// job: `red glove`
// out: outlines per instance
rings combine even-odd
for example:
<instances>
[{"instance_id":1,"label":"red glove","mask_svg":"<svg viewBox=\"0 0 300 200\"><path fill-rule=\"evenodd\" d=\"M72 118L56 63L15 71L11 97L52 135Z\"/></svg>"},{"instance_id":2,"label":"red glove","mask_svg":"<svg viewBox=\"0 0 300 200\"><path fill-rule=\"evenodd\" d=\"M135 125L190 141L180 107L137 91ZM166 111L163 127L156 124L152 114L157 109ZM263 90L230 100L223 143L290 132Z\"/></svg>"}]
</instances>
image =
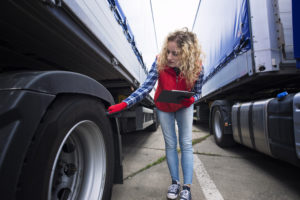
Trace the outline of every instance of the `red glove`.
<instances>
[{"instance_id":1,"label":"red glove","mask_svg":"<svg viewBox=\"0 0 300 200\"><path fill-rule=\"evenodd\" d=\"M123 102L121 102L121 103L113 105L108 108L109 114L110 114L121 111L122 110L126 108L127 107L127 103Z\"/></svg>"},{"instance_id":2,"label":"red glove","mask_svg":"<svg viewBox=\"0 0 300 200\"><path fill-rule=\"evenodd\" d=\"M193 96L192 97L183 99L181 102L181 103L184 107L188 107L195 102L195 100Z\"/></svg>"}]
</instances>

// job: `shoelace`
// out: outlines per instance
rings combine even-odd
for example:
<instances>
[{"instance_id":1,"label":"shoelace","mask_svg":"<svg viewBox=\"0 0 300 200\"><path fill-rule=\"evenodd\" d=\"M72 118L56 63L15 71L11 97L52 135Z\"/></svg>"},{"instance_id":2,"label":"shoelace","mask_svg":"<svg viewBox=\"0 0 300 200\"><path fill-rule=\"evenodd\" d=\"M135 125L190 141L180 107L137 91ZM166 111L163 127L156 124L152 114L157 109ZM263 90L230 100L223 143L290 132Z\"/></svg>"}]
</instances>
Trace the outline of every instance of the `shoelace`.
<instances>
[{"instance_id":1,"label":"shoelace","mask_svg":"<svg viewBox=\"0 0 300 200\"><path fill-rule=\"evenodd\" d=\"M169 186L168 191L172 193L176 193L176 189L177 190L179 186L177 184L173 184Z\"/></svg>"}]
</instances>

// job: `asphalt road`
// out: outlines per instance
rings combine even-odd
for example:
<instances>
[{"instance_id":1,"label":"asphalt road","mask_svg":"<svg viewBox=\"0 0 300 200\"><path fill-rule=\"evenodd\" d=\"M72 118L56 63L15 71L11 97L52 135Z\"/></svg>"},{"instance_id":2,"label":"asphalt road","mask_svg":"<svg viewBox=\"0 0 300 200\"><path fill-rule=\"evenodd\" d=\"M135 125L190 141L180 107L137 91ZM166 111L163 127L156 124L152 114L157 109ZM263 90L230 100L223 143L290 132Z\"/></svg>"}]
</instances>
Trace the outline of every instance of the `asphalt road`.
<instances>
[{"instance_id":1,"label":"asphalt road","mask_svg":"<svg viewBox=\"0 0 300 200\"><path fill-rule=\"evenodd\" d=\"M209 135L208 129L206 125L194 125L193 129L194 149L194 173L192 189L192 194L193 200L294 200L300 200L300 168L264 155L260 153L239 145L226 149L219 148L214 142L213 137ZM113 189L112 200L166 200L166 192L171 180L165 158L164 143L160 127L156 132L136 132L128 134L122 136L124 158L123 162L124 172L124 184L120 185L114 185Z\"/></svg>"}]
</instances>

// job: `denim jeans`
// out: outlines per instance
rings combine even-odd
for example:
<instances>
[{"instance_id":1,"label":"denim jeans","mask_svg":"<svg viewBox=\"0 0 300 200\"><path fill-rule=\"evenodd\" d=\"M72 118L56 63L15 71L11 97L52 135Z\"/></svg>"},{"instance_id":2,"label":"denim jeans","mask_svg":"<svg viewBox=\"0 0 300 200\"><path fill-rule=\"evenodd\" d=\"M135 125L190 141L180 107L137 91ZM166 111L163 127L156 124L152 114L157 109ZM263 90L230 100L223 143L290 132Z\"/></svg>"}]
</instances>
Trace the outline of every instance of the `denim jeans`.
<instances>
[{"instance_id":1,"label":"denim jeans","mask_svg":"<svg viewBox=\"0 0 300 200\"><path fill-rule=\"evenodd\" d=\"M178 129L179 141L181 152L181 165L183 173L184 184L192 184L193 170L193 158L192 135L193 111L193 105L187 108L183 108L175 112L165 112L158 110L158 117L160 121L161 126L165 142L166 156L168 165L172 180L176 180L179 181L179 162L177 148L177 137L175 129L175 120L177 121Z\"/></svg>"}]
</instances>

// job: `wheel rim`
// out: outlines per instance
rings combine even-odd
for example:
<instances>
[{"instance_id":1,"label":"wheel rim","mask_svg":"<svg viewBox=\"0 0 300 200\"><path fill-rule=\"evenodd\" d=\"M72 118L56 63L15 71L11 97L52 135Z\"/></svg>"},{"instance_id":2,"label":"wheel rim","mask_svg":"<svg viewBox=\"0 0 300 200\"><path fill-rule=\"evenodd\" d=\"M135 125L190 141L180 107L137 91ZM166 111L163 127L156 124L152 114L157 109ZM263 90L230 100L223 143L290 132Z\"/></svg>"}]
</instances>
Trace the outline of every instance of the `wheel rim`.
<instances>
[{"instance_id":1,"label":"wheel rim","mask_svg":"<svg viewBox=\"0 0 300 200\"><path fill-rule=\"evenodd\" d=\"M221 114L219 110L216 110L214 114L214 130L215 136L219 139L220 139L222 135L221 122Z\"/></svg>"},{"instance_id":2,"label":"wheel rim","mask_svg":"<svg viewBox=\"0 0 300 200\"><path fill-rule=\"evenodd\" d=\"M102 133L97 125L91 121L86 120L78 123L72 127L66 135L61 144L56 155L54 163L52 167L48 191L48 200L53 199L66 199L70 200L79 199L102 199L105 182L106 170L106 156L105 145Z\"/></svg>"}]
</instances>

